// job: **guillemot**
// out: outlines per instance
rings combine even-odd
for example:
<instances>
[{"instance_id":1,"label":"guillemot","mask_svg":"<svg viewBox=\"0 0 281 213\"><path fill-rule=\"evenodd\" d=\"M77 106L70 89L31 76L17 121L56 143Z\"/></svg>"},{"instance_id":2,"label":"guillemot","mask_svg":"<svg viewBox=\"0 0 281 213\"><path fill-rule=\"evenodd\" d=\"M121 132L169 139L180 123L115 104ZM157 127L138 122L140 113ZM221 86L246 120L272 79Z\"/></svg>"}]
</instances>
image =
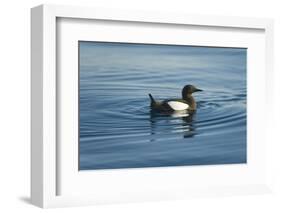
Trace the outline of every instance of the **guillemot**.
<instances>
[{"instance_id":1,"label":"guillemot","mask_svg":"<svg viewBox=\"0 0 281 213\"><path fill-rule=\"evenodd\" d=\"M186 111L190 113L196 111L197 105L192 93L202 91L204 90L199 89L192 85L186 85L182 90L182 99L169 99L161 101L155 100L151 94L149 94L150 99L151 101L150 105L151 109L161 112L169 112L182 111Z\"/></svg>"}]
</instances>

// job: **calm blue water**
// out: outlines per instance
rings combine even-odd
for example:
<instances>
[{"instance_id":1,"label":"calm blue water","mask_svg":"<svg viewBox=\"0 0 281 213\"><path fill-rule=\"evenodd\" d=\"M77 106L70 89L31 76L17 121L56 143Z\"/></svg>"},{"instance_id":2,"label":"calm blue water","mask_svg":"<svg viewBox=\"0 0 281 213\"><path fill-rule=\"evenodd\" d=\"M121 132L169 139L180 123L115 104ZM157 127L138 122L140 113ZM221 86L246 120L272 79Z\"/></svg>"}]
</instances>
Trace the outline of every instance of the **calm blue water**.
<instances>
[{"instance_id":1,"label":"calm blue water","mask_svg":"<svg viewBox=\"0 0 281 213\"><path fill-rule=\"evenodd\" d=\"M246 163L246 49L230 48L215 48L184 46L127 44L87 42L79 42L80 48L80 153L80 170L151 167L194 165ZM192 84L199 88L204 90L204 92L194 94L198 107L196 114L192 116L180 117L176 115L166 115L150 112L148 92L152 94L157 99L180 98L182 87L187 84Z\"/></svg>"}]
</instances>

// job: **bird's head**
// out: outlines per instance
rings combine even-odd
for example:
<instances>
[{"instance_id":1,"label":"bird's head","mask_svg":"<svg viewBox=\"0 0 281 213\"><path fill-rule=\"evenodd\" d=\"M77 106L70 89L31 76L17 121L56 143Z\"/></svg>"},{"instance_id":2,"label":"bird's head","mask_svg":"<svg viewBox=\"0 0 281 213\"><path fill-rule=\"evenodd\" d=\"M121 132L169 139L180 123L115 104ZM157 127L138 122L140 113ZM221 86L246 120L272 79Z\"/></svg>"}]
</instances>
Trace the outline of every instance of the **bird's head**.
<instances>
[{"instance_id":1,"label":"bird's head","mask_svg":"<svg viewBox=\"0 0 281 213\"><path fill-rule=\"evenodd\" d=\"M189 96L193 93L196 92L202 91L204 90L199 89L192 85L186 85L182 90L182 98L184 99Z\"/></svg>"}]
</instances>

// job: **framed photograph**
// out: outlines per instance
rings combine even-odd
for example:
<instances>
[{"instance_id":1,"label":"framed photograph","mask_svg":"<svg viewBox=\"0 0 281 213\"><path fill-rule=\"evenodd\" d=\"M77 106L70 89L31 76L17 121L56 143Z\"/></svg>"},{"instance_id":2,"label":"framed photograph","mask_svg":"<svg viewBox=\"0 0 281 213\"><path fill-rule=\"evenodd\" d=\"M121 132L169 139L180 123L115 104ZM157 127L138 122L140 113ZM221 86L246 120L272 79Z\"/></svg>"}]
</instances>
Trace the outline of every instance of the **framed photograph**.
<instances>
[{"instance_id":1,"label":"framed photograph","mask_svg":"<svg viewBox=\"0 0 281 213\"><path fill-rule=\"evenodd\" d=\"M271 141L271 128L273 97L269 94L273 87L273 20L267 19L187 15L187 14L165 14L141 11L129 11L62 6L43 5L31 9L32 73L32 88L31 199L33 204L42 207L51 207L154 200L181 199L191 197L251 194L270 192L270 172L265 151Z\"/></svg>"}]
</instances>

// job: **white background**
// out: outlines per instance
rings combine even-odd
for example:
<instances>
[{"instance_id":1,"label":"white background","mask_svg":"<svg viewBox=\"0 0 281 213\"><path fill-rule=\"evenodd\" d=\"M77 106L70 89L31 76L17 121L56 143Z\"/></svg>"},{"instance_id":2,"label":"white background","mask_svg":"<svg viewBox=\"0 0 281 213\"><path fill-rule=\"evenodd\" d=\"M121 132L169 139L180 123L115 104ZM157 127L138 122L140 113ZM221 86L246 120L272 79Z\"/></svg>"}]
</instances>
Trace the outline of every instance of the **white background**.
<instances>
[{"instance_id":1,"label":"white background","mask_svg":"<svg viewBox=\"0 0 281 213\"><path fill-rule=\"evenodd\" d=\"M258 102L265 98L264 63L264 30L241 30L229 31L229 29L179 26L171 28L165 25L158 26L146 24L102 23L88 20L68 19L64 18L57 22L57 45L58 51L57 58L59 62L57 68L59 82L58 93L60 101L58 105L59 135L58 141L59 147L59 166L60 170L58 190L60 195L84 195L89 194L93 200L109 203L115 201L130 200L134 201L143 198L147 200L160 200L167 196L178 195L183 191L187 191L191 195L193 190L199 192L199 188L207 188L209 193L214 186L220 187L236 185L235 191L241 186L249 184L264 184L264 149L265 145L264 124L260 122L262 114L260 112L264 111L265 105ZM97 171L88 171L78 172L78 136L77 132L78 120L78 77L77 73L78 61L78 53L77 44L78 40L87 41L111 41L141 43L188 44L205 46L242 47L247 47L247 73L248 79L247 86L247 101L247 126L251 128L247 132L247 165L243 164L200 167L185 167L148 169ZM163 189L170 192L163 194Z\"/></svg>"},{"instance_id":2,"label":"white background","mask_svg":"<svg viewBox=\"0 0 281 213\"><path fill-rule=\"evenodd\" d=\"M75 5L76 1L70 0L42 1L32 0L11 0L1 3L0 14L1 37L0 52L1 69L0 84L1 97L0 114L1 133L0 164L1 171L0 180L0 212L39 212L40 209L29 204L30 155L29 157L30 141L30 48L30 8L42 3L70 4ZM233 0L229 1L221 0L189 0L172 0L168 1L160 0L142 0L138 1L130 0L79 0L79 6L95 6L128 9L150 10L166 12L182 12L194 14L207 14L260 17L270 17L275 19L275 92L276 102L275 106L276 112L275 120L276 130L281 129L278 125L281 118L281 103L281 64L280 60L281 52L281 14L278 0L247 0ZM271 147L272 165L274 172L274 193L269 195L211 198L191 199L183 201L176 201L148 203L109 205L89 207L79 207L67 209L52 209L46 211L57 212L67 211L72 212L82 211L87 212L164 212L236 212L281 212L281 139L273 143Z\"/></svg>"}]
</instances>

